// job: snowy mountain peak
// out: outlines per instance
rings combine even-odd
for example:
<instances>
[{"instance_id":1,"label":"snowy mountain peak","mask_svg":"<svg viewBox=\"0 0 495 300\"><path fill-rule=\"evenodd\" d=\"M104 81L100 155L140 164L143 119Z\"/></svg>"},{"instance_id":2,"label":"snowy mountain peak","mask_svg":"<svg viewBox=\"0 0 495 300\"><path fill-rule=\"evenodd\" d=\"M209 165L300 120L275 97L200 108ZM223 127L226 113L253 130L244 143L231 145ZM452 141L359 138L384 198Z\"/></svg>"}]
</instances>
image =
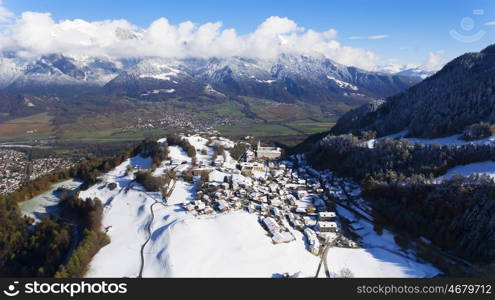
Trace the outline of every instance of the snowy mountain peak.
<instances>
[{"instance_id":1,"label":"snowy mountain peak","mask_svg":"<svg viewBox=\"0 0 495 300\"><path fill-rule=\"evenodd\" d=\"M9 58L4 58L0 57L0 89L5 87L9 85L21 74L22 70L22 66L16 63L13 59Z\"/></svg>"},{"instance_id":2,"label":"snowy mountain peak","mask_svg":"<svg viewBox=\"0 0 495 300\"><path fill-rule=\"evenodd\" d=\"M289 54L285 53L274 59L256 59L243 57L207 58L192 57L179 59L150 57L146 58L118 59L89 57L71 57L59 54L46 55L34 60L25 60L18 58L1 58L0 63L0 87L12 92L26 92L40 95L55 94L58 89L69 91L63 87L103 87L106 92L140 98L156 96L155 90L174 90L173 97L192 97L205 93L204 86L209 85L220 95L234 96L238 95L269 99L291 103L299 101L317 103L350 100L365 103L370 100L383 98L402 91L420 80L407 77L394 77L394 75L366 71L357 68L344 66L324 57L318 57ZM124 30L117 30L123 38L139 38L129 36Z\"/></svg>"},{"instance_id":3,"label":"snowy mountain peak","mask_svg":"<svg viewBox=\"0 0 495 300\"><path fill-rule=\"evenodd\" d=\"M417 77L423 79L425 79L430 76L436 73L439 70L432 70L421 65L409 64L404 65L396 64L390 64L383 66L378 67L374 70L377 72L381 72L389 74L393 74L401 76Z\"/></svg>"}]
</instances>

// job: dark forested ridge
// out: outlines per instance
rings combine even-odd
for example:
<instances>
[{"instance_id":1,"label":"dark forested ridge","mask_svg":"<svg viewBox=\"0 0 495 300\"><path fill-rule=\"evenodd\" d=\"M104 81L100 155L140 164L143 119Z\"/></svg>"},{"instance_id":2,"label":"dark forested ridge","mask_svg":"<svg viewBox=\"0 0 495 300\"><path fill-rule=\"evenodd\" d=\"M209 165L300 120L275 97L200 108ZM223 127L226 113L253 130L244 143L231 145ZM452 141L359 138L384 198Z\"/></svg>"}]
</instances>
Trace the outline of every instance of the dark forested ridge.
<instances>
[{"instance_id":1,"label":"dark forested ridge","mask_svg":"<svg viewBox=\"0 0 495 300\"><path fill-rule=\"evenodd\" d=\"M446 65L442 70L402 93L389 98L383 103L378 102L365 105L344 115L327 136L307 146L309 160L315 168L328 168L344 176L351 177L361 183L363 195L371 204L378 221L416 238L425 237L441 248L473 263L484 272L493 275L495 255L495 182L487 176L456 177L450 180L437 179L453 167L479 162L495 161L495 148L492 143L443 146L438 144L428 145L411 143L406 140L375 139L376 136L383 136L403 131L409 136L430 138L459 134L459 138L466 141L478 140L492 135L495 122L495 44L480 52L462 55Z\"/></svg>"},{"instance_id":2,"label":"dark forested ridge","mask_svg":"<svg viewBox=\"0 0 495 300\"><path fill-rule=\"evenodd\" d=\"M495 198L495 183L487 176L473 176L469 178L455 177L441 184L430 183L420 180L394 181L385 182L371 181L366 183L363 195L372 202L375 210L390 224L394 224L394 227L405 230L411 235L418 237L423 236L433 241L438 245L482 266L487 266L495 260Z\"/></svg>"},{"instance_id":3,"label":"dark forested ridge","mask_svg":"<svg viewBox=\"0 0 495 300\"><path fill-rule=\"evenodd\" d=\"M495 124L495 45L491 45L479 53L467 53L455 59L446 65L442 70L418 84L399 94L388 98L382 106L370 108L367 104L368 109L359 108L343 116L332 130L332 134L356 133L366 130L376 131L380 137L407 129L410 136L432 138L460 133L472 124L483 121L491 124Z\"/></svg>"},{"instance_id":4,"label":"dark forested ridge","mask_svg":"<svg viewBox=\"0 0 495 300\"><path fill-rule=\"evenodd\" d=\"M495 147L488 145L474 145L468 144L461 146L422 145L418 143L412 143L405 139L398 140L390 139L380 139L375 141L372 148L367 146L367 141L352 135L333 136L329 135L319 142L309 153L308 159L318 169L330 169L336 171L345 176L361 181L370 176L380 180L386 180L390 177L404 178L419 175L426 177L436 177L444 174L447 170L456 166L485 161L495 160Z\"/></svg>"},{"instance_id":5,"label":"dark forested ridge","mask_svg":"<svg viewBox=\"0 0 495 300\"><path fill-rule=\"evenodd\" d=\"M12 277L50 277L55 273L58 267L62 263L70 244L70 230L68 226L49 219L45 218L31 230L29 227L33 220L22 217L16 202L5 198L0 198L0 275Z\"/></svg>"},{"instance_id":6,"label":"dark forested ridge","mask_svg":"<svg viewBox=\"0 0 495 300\"><path fill-rule=\"evenodd\" d=\"M351 135L333 136L329 135L321 140L308 154L308 160L315 168L330 169L344 176L350 177L361 183L364 198L370 201L378 222L391 226L417 238L426 237L442 248L470 261L483 268L491 264L495 259L495 186L495 182L487 176L476 176L467 178L459 176L447 181L442 181L435 178L444 174L452 167L478 162L495 160L495 147L488 145L445 146L413 144L406 140L379 139L375 141L374 147L369 147L368 140Z\"/></svg>"}]
</instances>

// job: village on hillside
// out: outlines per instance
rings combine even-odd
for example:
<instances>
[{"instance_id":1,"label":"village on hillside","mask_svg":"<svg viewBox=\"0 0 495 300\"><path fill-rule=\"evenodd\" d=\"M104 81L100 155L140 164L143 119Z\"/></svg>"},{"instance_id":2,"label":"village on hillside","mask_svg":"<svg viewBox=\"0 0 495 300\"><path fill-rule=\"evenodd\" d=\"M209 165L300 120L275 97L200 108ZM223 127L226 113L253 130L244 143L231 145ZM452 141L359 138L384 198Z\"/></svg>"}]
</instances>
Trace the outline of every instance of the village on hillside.
<instances>
[{"instance_id":1,"label":"village on hillside","mask_svg":"<svg viewBox=\"0 0 495 300\"><path fill-rule=\"evenodd\" d=\"M357 184L328 170L321 171L310 167L304 154L286 155L283 149L264 145L255 137L226 138L212 130L180 134L172 134L145 145L137 155L129 158L112 170L98 178L96 184L78 194L81 199L100 199L103 205L103 219L102 228L110 238L110 244L101 249L92 261L89 272L89 277L128 276L147 277L218 276L325 277L329 278L361 276L406 276L413 274L432 276L438 273L436 269L418 260L414 251L404 250L394 241L394 234L385 228L377 229L369 206L361 196L361 190ZM128 260L128 264L121 264L121 260Z\"/></svg>"},{"instance_id":2,"label":"village on hillside","mask_svg":"<svg viewBox=\"0 0 495 300\"><path fill-rule=\"evenodd\" d=\"M326 246L335 246L353 248L358 247L358 243L353 240L352 233L342 229L353 222L337 216L335 209L335 201L343 201L359 195L359 189L357 185L338 177L333 176L330 171L320 172L307 165L302 155L282 158L282 149L275 147L263 147L258 140L256 147L248 147L239 160L233 159L228 150L234 148L235 143L212 132L200 134L186 135L182 137L195 147L199 157L193 165L187 158L179 159L174 154L182 149L170 148L172 159L163 163L153 174L158 175L162 172L174 171L178 177L188 173L193 175L197 187L196 200L183 202L184 209L197 216L225 213L232 210L241 210L258 215L260 225L264 228L274 244L289 243L296 239L294 232L299 230L306 238L308 251L315 255L320 255ZM211 155L211 149L222 146L222 155ZM166 138L158 142L166 143ZM241 140L237 143L249 144Z\"/></svg>"}]
</instances>

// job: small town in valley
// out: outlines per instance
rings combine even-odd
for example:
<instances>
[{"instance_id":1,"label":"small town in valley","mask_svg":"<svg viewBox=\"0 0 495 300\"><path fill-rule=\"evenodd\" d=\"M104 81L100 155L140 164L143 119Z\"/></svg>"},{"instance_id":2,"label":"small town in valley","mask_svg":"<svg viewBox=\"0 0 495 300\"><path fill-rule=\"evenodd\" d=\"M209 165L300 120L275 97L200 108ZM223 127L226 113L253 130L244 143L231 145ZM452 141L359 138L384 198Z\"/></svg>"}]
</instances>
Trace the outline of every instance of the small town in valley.
<instances>
[{"instance_id":1,"label":"small town in valley","mask_svg":"<svg viewBox=\"0 0 495 300\"><path fill-rule=\"evenodd\" d=\"M29 159L29 155L24 152L12 149L0 148L0 195L14 192L25 182L51 172L58 169L68 168L72 166L75 162L69 159L57 157L51 157L35 159Z\"/></svg>"}]
</instances>

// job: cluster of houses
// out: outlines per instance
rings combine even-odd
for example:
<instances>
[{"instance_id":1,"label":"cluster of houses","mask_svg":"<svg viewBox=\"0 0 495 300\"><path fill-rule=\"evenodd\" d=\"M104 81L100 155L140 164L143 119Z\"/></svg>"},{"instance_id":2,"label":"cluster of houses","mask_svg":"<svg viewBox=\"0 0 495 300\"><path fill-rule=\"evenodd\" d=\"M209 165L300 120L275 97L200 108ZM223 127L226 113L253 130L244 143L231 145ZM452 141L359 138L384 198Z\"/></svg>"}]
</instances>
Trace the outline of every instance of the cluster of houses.
<instances>
[{"instance_id":1,"label":"cluster of houses","mask_svg":"<svg viewBox=\"0 0 495 300\"><path fill-rule=\"evenodd\" d=\"M173 159L166 162L165 169L174 171L179 176L190 173L196 177L197 190L196 199L182 203L185 210L196 215L209 215L237 210L257 214L260 225L264 228L274 244L287 243L294 241L298 235L306 238L308 251L318 256L324 247L329 244L347 247L357 247L356 243L352 242L344 232L356 220L348 220L336 215L335 200L346 200L356 187L342 178L335 177L330 173L316 171L298 156L285 160L280 159L281 149L261 147L259 143L252 155L246 155L239 161L234 160L227 151L236 145L230 140L209 135L208 143L196 149L198 153L205 152L202 159L198 159L195 165L182 161ZM206 151L204 147L212 147L219 142L225 149L225 153L212 158L210 151ZM207 173L207 181L203 178Z\"/></svg>"},{"instance_id":2,"label":"cluster of houses","mask_svg":"<svg viewBox=\"0 0 495 300\"><path fill-rule=\"evenodd\" d=\"M71 160L66 158L60 158L52 157L36 159L30 161L25 153L19 151L7 149L0 149L0 195L11 193L18 189L25 181L31 180L55 170L70 167L75 163Z\"/></svg>"},{"instance_id":3,"label":"cluster of houses","mask_svg":"<svg viewBox=\"0 0 495 300\"><path fill-rule=\"evenodd\" d=\"M224 116L212 116L200 121L199 120L195 120L191 114L182 112L173 112L167 111L166 113L162 113L160 116L143 118L138 117L133 124L125 128L126 130L134 128L145 129L154 129L159 128L168 129L173 128L179 130L184 130L196 132L202 131L206 129L211 130L218 126L232 126L236 124L237 120ZM162 89L164 90L155 90L143 95L158 94L162 92L172 91L170 90ZM208 123L208 127L204 125Z\"/></svg>"},{"instance_id":4,"label":"cluster of houses","mask_svg":"<svg viewBox=\"0 0 495 300\"><path fill-rule=\"evenodd\" d=\"M224 164L212 167L206 182L199 186L196 200L184 203L184 207L187 211L200 215L206 215L225 212L233 210L243 210L259 215L259 223L271 237L274 244L285 243L295 240L295 231L299 231L306 237L309 251L317 256L325 244L341 239L340 235L341 229L330 197L345 197L340 187L327 184L319 172L305 165L298 167L297 160L287 161L254 158L255 159L237 163L234 167L229 167Z\"/></svg>"},{"instance_id":5,"label":"cluster of houses","mask_svg":"<svg viewBox=\"0 0 495 300\"><path fill-rule=\"evenodd\" d=\"M0 194L5 193L9 193L15 191L19 187L22 182L26 180L26 169L28 161L26 154L14 150L0 149L0 163L2 167L0 170Z\"/></svg>"}]
</instances>

